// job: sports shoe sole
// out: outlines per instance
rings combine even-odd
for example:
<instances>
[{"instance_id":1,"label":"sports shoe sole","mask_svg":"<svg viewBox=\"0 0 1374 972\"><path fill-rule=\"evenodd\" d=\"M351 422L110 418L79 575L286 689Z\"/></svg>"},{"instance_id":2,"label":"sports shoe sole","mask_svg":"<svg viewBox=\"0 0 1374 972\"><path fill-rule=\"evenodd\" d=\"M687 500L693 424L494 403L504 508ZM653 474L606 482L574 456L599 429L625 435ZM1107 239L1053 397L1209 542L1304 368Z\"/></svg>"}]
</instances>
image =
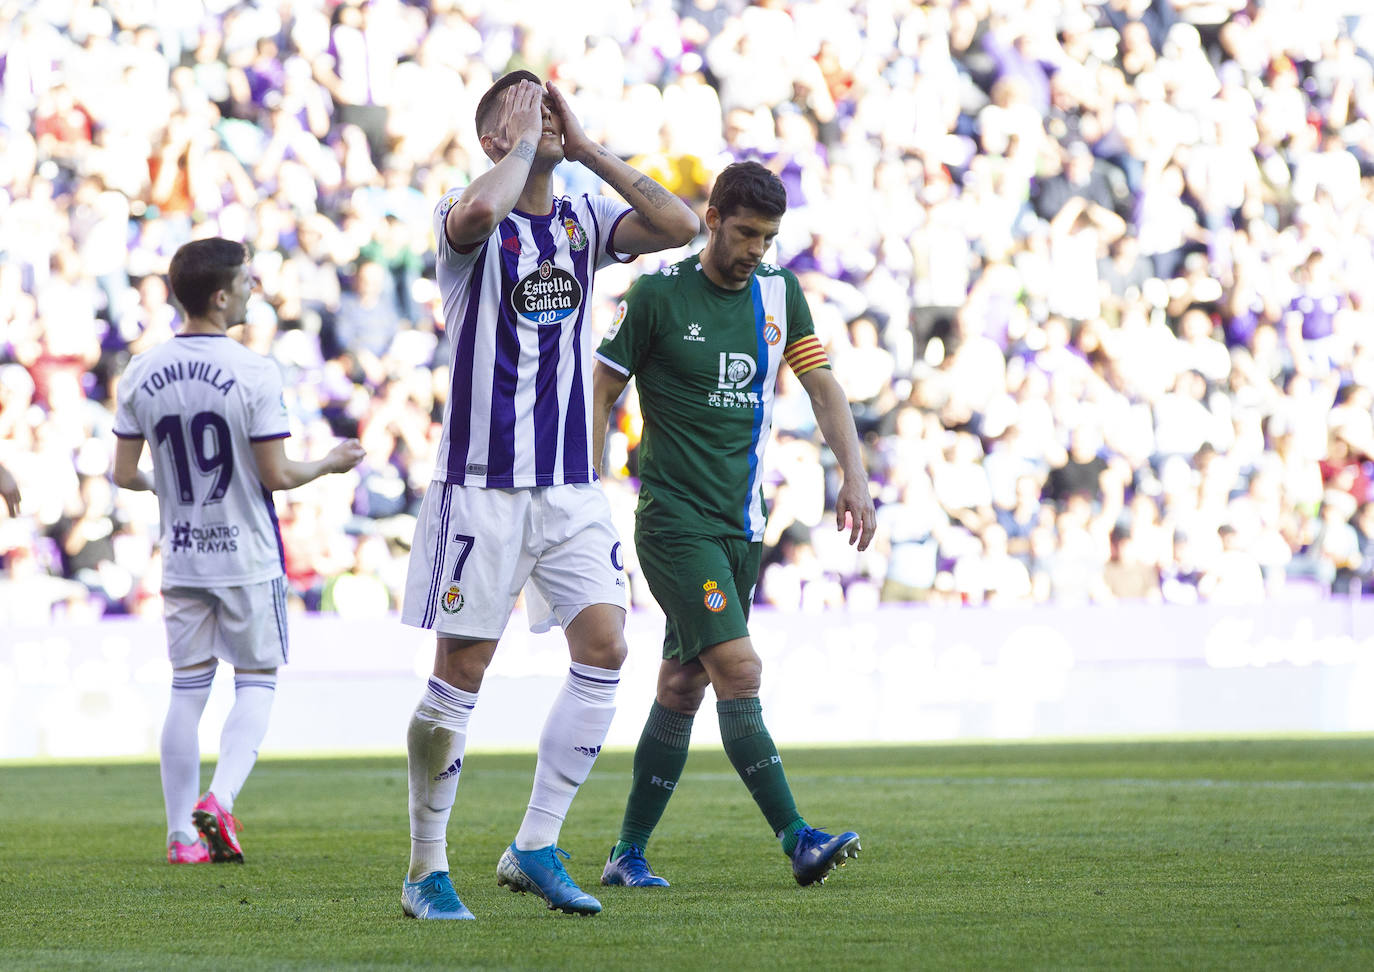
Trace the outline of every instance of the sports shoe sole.
<instances>
[{"instance_id":1,"label":"sports shoe sole","mask_svg":"<svg viewBox=\"0 0 1374 972\"><path fill-rule=\"evenodd\" d=\"M210 848L211 860L216 863L230 862L243 863L243 853L231 845L222 833L218 819L214 814L204 810L195 810L192 815L193 821Z\"/></svg>"}]
</instances>

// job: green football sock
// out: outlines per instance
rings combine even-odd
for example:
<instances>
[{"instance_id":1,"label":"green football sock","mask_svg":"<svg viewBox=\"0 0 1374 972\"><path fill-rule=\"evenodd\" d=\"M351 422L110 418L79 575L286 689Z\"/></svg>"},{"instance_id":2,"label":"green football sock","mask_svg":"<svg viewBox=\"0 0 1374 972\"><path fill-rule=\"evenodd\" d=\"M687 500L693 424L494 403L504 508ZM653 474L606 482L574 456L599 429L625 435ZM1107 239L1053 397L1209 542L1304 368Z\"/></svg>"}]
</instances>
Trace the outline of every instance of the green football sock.
<instances>
[{"instance_id":1,"label":"green football sock","mask_svg":"<svg viewBox=\"0 0 1374 972\"><path fill-rule=\"evenodd\" d=\"M799 816L780 831L778 835L784 852L789 858L792 854L798 841L797 834L807 826L805 820Z\"/></svg>"},{"instance_id":2,"label":"green football sock","mask_svg":"<svg viewBox=\"0 0 1374 972\"><path fill-rule=\"evenodd\" d=\"M634 755L632 784L613 857L617 856L631 845L644 848L667 806L687 760L693 717L663 707L654 701Z\"/></svg>"},{"instance_id":3,"label":"green football sock","mask_svg":"<svg viewBox=\"0 0 1374 972\"><path fill-rule=\"evenodd\" d=\"M804 826L797 811L776 747L762 719L761 704L757 698L718 701L717 705L722 741L727 755L765 817L772 831L783 839L783 850L790 854L789 841L795 846L795 832Z\"/></svg>"}]
</instances>

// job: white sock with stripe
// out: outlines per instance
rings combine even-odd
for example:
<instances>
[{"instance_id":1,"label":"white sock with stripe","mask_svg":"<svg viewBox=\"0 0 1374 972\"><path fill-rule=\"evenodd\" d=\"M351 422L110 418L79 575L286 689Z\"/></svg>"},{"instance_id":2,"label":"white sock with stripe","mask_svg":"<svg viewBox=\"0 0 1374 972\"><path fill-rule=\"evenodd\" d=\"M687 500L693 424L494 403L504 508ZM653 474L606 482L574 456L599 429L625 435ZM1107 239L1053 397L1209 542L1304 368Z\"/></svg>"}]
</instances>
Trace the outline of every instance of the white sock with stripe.
<instances>
[{"instance_id":1,"label":"white sock with stripe","mask_svg":"<svg viewBox=\"0 0 1374 972\"><path fill-rule=\"evenodd\" d=\"M199 796L200 772L198 726L210 693L217 666L173 673L169 704L160 739L160 768L169 839L175 834L194 835L197 831L190 815Z\"/></svg>"},{"instance_id":2,"label":"white sock with stripe","mask_svg":"<svg viewBox=\"0 0 1374 972\"><path fill-rule=\"evenodd\" d=\"M534 783L527 811L515 839L517 850L530 850L556 843L564 820L579 787L586 780L599 753L615 711L615 698L620 672L573 662L564 686L550 710L541 734Z\"/></svg>"},{"instance_id":3,"label":"white sock with stripe","mask_svg":"<svg viewBox=\"0 0 1374 972\"><path fill-rule=\"evenodd\" d=\"M223 808L231 812L236 798L256 762L259 748L267 730L277 679L276 672L259 673L235 673L235 701L227 717L221 733L220 754L209 789Z\"/></svg>"},{"instance_id":4,"label":"white sock with stripe","mask_svg":"<svg viewBox=\"0 0 1374 972\"><path fill-rule=\"evenodd\" d=\"M462 766L469 717L477 701L477 694L461 690L432 675L424 693L412 716L407 733L408 777L411 854L407 880L415 883L434 871L447 871L446 833Z\"/></svg>"}]
</instances>

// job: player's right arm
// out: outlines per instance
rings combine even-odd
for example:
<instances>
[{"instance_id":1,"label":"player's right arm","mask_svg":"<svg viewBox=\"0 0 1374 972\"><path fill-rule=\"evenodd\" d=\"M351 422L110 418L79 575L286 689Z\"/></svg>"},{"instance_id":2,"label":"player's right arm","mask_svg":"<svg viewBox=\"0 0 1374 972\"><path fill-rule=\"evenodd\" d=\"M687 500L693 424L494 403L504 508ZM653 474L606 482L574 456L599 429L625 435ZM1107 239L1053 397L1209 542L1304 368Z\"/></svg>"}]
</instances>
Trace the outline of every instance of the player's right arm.
<instances>
[{"instance_id":1,"label":"player's right arm","mask_svg":"<svg viewBox=\"0 0 1374 972\"><path fill-rule=\"evenodd\" d=\"M603 361L599 360L595 364L593 376L593 457L596 471L599 476L604 475L604 455L609 419L613 408L628 383L628 376L612 368Z\"/></svg>"},{"instance_id":2,"label":"player's right arm","mask_svg":"<svg viewBox=\"0 0 1374 972\"><path fill-rule=\"evenodd\" d=\"M355 467L365 456L365 451L356 439L349 439L339 443L325 456L317 460L305 461L289 459L285 453L283 437L253 441L252 445L261 482L269 490L288 490L305 484L327 474L345 472Z\"/></svg>"},{"instance_id":3,"label":"player's right arm","mask_svg":"<svg viewBox=\"0 0 1374 972\"><path fill-rule=\"evenodd\" d=\"M542 87L530 81L522 81L503 91L493 140L506 154L493 167L472 181L445 216L445 231L450 245L456 249L467 249L488 238L513 209L525 187L542 130Z\"/></svg>"},{"instance_id":4,"label":"player's right arm","mask_svg":"<svg viewBox=\"0 0 1374 972\"><path fill-rule=\"evenodd\" d=\"M139 469L139 462L141 458L145 441L142 437L132 438L117 438L112 479L116 485L126 489L140 491L150 491L154 489L154 485L150 477Z\"/></svg>"},{"instance_id":5,"label":"player's right arm","mask_svg":"<svg viewBox=\"0 0 1374 972\"><path fill-rule=\"evenodd\" d=\"M606 437L611 412L632 375L637 372L653 340L654 322L654 277L640 277L632 286L618 306L616 315L595 355L592 398L593 464L599 476L603 471Z\"/></svg>"}]
</instances>

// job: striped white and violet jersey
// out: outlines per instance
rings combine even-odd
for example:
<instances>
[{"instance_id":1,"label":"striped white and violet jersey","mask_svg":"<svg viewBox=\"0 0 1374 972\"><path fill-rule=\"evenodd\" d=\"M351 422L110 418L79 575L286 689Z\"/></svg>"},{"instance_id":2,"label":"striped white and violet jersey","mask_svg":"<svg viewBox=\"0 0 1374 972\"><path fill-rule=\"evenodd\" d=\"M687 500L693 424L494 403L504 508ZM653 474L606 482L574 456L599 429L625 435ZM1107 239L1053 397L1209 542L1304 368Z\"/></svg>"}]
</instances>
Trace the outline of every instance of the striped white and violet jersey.
<instances>
[{"instance_id":1,"label":"striped white and violet jersey","mask_svg":"<svg viewBox=\"0 0 1374 972\"><path fill-rule=\"evenodd\" d=\"M114 435L124 439L145 439L152 454L155 489L160 512L163 588L241 586L269 581L284 574L284 553L272 496L260 479L252 443L290 436L278 363L223 335L180 335L133 357L118 383Z\"/></svg>"},{"instance_id":2,"label":"striped white and violet jersey","mask_svg":"<svg viewBox=\"0 0 1374 972\"><path fill-rule=\"evenodd\" d=\"M433 227L437 246L437 274L451 359L450 387L434 478L478 487L519 488L594 481L590 408L592 365L590 313L594 272L610 262L629 262L611 250L614 228L632 209L625 203L601 196L555 197L550 213L539 217L513 210L487 239L468 252L455 251L445 234L445 219L463 190L451 190L435 206Z\"/></svg>"}]
</instances>

